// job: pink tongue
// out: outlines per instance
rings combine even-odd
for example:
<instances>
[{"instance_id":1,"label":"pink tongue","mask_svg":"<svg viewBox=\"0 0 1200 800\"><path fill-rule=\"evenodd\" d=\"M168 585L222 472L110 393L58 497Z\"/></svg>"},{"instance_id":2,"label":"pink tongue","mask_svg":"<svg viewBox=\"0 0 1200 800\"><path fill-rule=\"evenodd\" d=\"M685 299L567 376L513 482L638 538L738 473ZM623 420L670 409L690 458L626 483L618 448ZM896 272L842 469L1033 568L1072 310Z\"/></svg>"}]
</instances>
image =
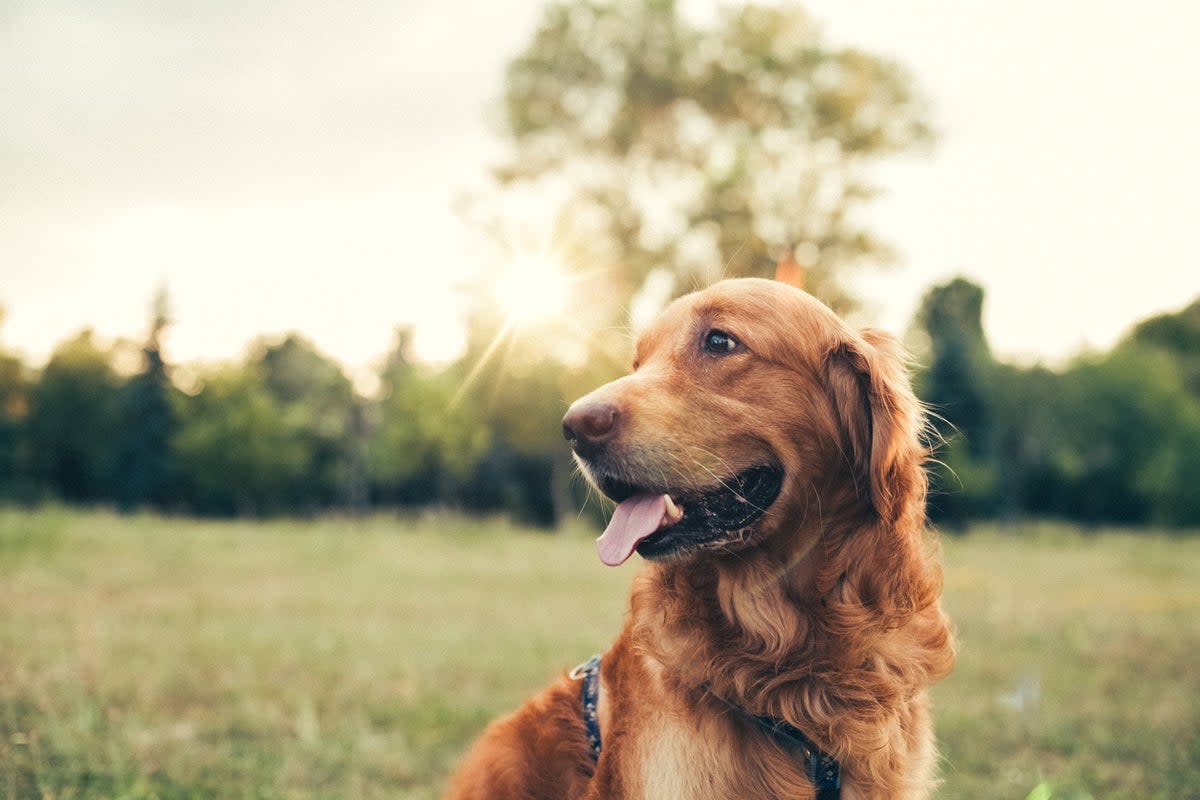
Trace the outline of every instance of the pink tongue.
<instances>
[{"instance_id":1,"label":"pink tongue","mask_svg":"<svg viewBox=\"0 0 1200 800\"><path fill-rule=\"evenodd\" d=\"M678 517L669 520L666 494L640 494L629 498L618 505L605 531L597 540L597 549L600 560L608 566L618 566L628 559L639 543L667 523L677 521Z\"/></svg>"}]
</instances>

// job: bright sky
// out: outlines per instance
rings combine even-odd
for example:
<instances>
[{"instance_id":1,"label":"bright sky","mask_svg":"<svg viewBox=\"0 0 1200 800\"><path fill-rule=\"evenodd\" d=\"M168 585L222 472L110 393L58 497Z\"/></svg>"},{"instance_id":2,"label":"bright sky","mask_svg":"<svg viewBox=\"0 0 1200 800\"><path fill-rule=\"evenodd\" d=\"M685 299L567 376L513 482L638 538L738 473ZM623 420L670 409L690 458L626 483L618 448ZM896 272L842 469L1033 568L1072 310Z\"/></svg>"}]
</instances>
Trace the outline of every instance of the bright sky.
<instances>
[{"instance_id":1,"label":"bright sky","mask_svg":"<svg viewBox=\"0 0 1200 800\"><path fill-rule=\"evenodd\" d=\"M363 369L387 350L397 324L415 323L422 353L444 353L456 345L457 285L487 257L479 237L464 224L455 204L478 183L500 146L494 134L503 66L531 34L541 5L533 0L369 0L348 5L311 0L198 3L8 0L0 10L0 297L7 310L0 341L39 364L59 341L86 325L109 337L142 335L155 289L166 282L175 315L167 353L175 361L237 357L253 335L299 329L353 369ZM870 305L862 320L901 332L928 286L962 272L988 289L985 325L995 349L1005 356L1058 360L1084 346L1107 347L1139 317L1180 307L1200 293L1198 103L1200 7L1174 0L1074 3L919 0L815 0L807 4L834 41L893 56L908 66L933 102L941 140L933 155L889 164L878 173L886 192L867 213L868 222L900 253L897 268L862 275L855 283ZM684 1L691 14L711 15L712 1Z\"/></svg>"}]
</instances>

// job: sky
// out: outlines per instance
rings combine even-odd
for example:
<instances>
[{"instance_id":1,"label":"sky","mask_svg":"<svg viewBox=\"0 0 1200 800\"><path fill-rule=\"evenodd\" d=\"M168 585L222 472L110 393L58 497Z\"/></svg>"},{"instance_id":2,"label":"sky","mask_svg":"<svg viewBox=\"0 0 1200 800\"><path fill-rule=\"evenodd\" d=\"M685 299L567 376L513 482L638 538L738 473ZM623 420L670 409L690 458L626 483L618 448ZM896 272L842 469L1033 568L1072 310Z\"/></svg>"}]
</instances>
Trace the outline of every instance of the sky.
<instances>
[{"instance_id":1,"label":"sky","mask_svg":"<svg viewBox=\"0 0 1200 800\"><path fill-rule=\"evenodd\" d=\"M180 363L239 357L253 336L300 330L353 371L367 369L388 350L397 325L416 325L418 353L444 359L460 344L461 286L490 256L480 235L463 220L460 201L478 188L504 148L497 134L503 67L534 31L542 4L528 0L407 0L168 3L127 0L10 0L0 9L0 171L0 344L41 364L56 344L86 326L109 338L143 336L155 290L166 285L174 314L166 354ZM862 216L899 254L895 267L858 274L852 283L867 304L857 321L903 333L922 295L932 285L962 273L986 287L985 329L997 354L1018 360L1057 363L1082 349L1108 347L1141 317L1182 307L1200 294L1200 155L1200 109L1197 105L1199 7L1170 0L1076 3L921 0L813 0L806 4L834 44L854 46L901 61L930 100L940 141L931 153L893 159L874 172L884 192ZM712 1L680 0L690 17L713 17Z\"/></svg>"}]
</instances>

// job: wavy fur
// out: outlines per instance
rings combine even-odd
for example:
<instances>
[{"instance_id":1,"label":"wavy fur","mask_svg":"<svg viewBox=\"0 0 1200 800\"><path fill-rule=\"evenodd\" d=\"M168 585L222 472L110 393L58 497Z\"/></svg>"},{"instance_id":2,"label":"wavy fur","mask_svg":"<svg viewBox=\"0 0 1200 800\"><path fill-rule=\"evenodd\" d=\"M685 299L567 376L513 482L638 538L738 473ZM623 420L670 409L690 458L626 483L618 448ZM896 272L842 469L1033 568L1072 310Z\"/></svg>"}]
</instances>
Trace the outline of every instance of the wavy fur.
<instances>
[{"instance_id":1,"label":"wavy fur","mask_svg":"<svg viewBox=\"0 0 1200 800\"><path fill-rule=\"evenodd\" d=\"M814 795L798 760L729 709L729 704L791 722L842 763L844 798L922 798L934 787L935 750L926 688L951 670L954 654L950 625L940 607L941 577L937 547L925 534L924 414L910 388L902 349L892 337L876 331L853 332L822 305L798 290L766 281L735 279L677 301L639 341L635 372L590 394L619 408L622 426L610 449L626 474L653 471L683 486L701 486L770 458L786 471L784 490L753 530L731 537L726 545L647 564L635 579L626 626L604 659L600 714L605 749L598 763L591 763L576 713L579 683L564 678L513 715L491 726L467 758L447 797L535 800L554 798L805 798ZM735 355L717 360L696 352L695 343L712 327L729 332L745 347Z\"/></svg>"}]
</instances>

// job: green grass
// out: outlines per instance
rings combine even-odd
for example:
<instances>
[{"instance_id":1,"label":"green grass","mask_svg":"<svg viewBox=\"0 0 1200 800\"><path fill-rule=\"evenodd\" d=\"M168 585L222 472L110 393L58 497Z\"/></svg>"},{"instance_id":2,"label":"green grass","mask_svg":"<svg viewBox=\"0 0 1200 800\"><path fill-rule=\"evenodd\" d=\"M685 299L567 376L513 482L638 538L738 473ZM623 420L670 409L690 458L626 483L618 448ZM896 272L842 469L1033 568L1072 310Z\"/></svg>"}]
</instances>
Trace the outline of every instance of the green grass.
<instances>
[{"instance_id":1,"label":"green grass","mask_svg":"<svg viewBox=\"0 0 1200 800\"><path fill-rule=\"evenodd\" d=\"M411 520L221 523L48 510L35 513L0 511L0 798L348 797L434 798L459 755L484 723L607 643L619 627L632 568L601 568L583 531L555 537L454 517ZM1196 798L1200 789L1200 539L1114 533L1086 536L1049 528L1020 537L988 529L946 542L947 603L960 631L961 651L957 672L935 690L945 780L939 798Z\"/></svg>"}]
</instances>

